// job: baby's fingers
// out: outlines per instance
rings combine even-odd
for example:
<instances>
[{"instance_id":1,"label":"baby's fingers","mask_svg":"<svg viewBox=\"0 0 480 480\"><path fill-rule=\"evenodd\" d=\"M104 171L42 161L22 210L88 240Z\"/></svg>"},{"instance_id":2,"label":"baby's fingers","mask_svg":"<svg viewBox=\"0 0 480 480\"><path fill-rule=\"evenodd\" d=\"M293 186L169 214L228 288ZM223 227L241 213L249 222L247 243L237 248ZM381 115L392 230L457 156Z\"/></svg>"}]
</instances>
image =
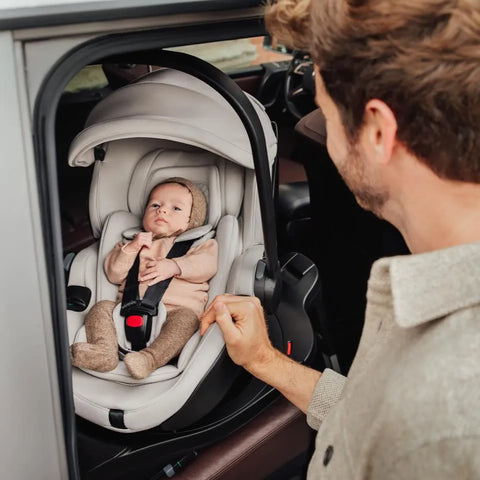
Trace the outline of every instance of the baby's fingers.
<instances>
[{"instance_id":1,"label":"baby's fingers","mask_svg":"<svg viewBox=\"0 0 480 480\"><path fill-rule=\"evenodd\" d=\"M150 272L146 271L141 275L139 276L139 280L143 282L157 277L158 276L157 272L153 271Z\"/></svg>"}]
</instances>

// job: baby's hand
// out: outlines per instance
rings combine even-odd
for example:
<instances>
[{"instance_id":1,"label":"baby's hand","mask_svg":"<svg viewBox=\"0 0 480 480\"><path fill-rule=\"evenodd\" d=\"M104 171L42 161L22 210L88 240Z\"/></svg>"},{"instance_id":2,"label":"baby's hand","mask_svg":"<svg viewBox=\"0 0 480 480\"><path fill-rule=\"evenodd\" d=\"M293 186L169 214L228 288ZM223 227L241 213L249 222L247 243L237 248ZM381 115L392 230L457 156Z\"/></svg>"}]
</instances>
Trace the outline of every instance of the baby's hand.
<instances>
[{"instance_id":1,"label":"baby's hand","mask_svg":"<svg viewBox=\"0 0 480 480\"><path fill-rule=\"evenodd\" d=\"M139 281L144 282L149 280L148 285L150 286L181 273L180 269L175 261L170 259L162 259L160 260L155 260L151 261L146 264L146 268L139 276Z\"/></svg>"},{"instance_id":2,"label":"baby's hand","mask_svg":"<svg viewBox=\"0 0 480 480\"><path fill-rule=\"evenodd\" d=\"M141 232L136 235L133 241L128 244L124 249L129 253L138 253L143 247L150 248L152 244L152 239L153 235L152 232Z\"/></svg>"}]
</instances>

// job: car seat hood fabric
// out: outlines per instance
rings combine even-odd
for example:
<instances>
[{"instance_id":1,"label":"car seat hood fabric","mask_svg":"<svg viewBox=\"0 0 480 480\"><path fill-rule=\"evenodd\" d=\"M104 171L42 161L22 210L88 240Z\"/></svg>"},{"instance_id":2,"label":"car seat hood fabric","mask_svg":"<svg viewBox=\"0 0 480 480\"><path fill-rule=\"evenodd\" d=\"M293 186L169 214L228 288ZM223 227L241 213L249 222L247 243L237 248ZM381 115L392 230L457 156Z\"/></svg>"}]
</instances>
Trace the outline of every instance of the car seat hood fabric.
<instances>
[{"instance_id":1,"label":"car seat hood fabric","mask_svg":"<svg viewBox=\"0 0 480 480\"><path fill-rule=\"evenodd\" d=\"M150 74L136 82L119 89L107 97L94 108L87 120L86 127L74 140L70 148L69 161L70 166L87 166L95 162L94 151L95 147L109 141L136 137L165 139L198 147L219 155L247 168L254 169L250 142L244 126L236 113L226 100L215 90L197 78L179 71L164 69ZM246 94L256 111L264 128L269 161L272 165L276 152L276 138L263 106L253 97Z\"/></svg>"}]
</instances>

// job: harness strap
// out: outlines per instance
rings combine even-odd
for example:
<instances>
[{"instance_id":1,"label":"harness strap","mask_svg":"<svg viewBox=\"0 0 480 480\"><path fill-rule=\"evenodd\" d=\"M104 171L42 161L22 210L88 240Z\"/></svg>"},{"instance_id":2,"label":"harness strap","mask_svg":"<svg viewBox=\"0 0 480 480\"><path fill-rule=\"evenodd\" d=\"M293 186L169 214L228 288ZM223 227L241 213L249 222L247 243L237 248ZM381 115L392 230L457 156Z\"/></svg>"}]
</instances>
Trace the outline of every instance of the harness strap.
<instances>
[{"instance_id":1,"label":"harness strap","mask_svg":"<svg viewBox=\"0 0 480 480\"><path fill-rule=\"evenodd\" d=\"M139 299L139 283L138 279L140 259L140 251L128 273L124 290L120 315L125 317L125 331L127 340L131 343L133 350L138 351L146 347L147 342L150 338L152 326L152 317L158 314L158 305L162 298L172 279L171 277L148 287L144 295L143 299ZM189 250L194 240L175 242L165 258L174 258L182 256Z\"/></svg>"}]
</instances>

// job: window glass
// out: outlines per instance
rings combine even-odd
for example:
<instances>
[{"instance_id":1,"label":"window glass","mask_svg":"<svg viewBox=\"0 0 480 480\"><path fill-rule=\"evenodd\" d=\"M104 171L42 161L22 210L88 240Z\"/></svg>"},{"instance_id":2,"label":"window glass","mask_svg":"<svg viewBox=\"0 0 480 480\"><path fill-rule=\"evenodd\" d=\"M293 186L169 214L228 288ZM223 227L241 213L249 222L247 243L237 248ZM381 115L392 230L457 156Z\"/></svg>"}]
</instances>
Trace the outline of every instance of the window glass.
<instances>
[{"instance_id":1,"label":"window glass","mask_svg":"<svg viewBox=\"0 0 480 480\"><path fill-rule=\"evenodd\" d=\"M268 62L288 60L292 58L291 54L285 52L264 48L264 37L248 38L231 40L171 48L170 50L184 52L200 58L214 65L221 70L230 73L253 66Z\"/></svg>"},{"instance_id":2,"label":"window glass","mask_svg":"<svg viewBox=\"0 0 480 480\"><path fill-rule=\"evenodd\" d=\"M293 57L284 48L278 47L274 49L264 45L264 37L249 38L230 40L170 48L169 50L183 52L200 58L214 65L221 70L230 74L264 63L289 60ZM102 65L88 65L80 70L71 80L65 88L65 93L76 93L87 90L95 90L105 88L109 83ZM137 66L122 66L127 75L127 70Z\"/></svg>"},{"instance_id":3,"label":"window glass","mask_svg":"<svg viewBox=\"0 0 480 480\"><path fill-rule=\"evenodd\" d=\"M81 69L70 81L65 88L65 92L72 93L79 92L83 90L87 90L103 88L108 85L108 81L102 69L102 65L88 65Z\"/></svg>"}]
</instances>

